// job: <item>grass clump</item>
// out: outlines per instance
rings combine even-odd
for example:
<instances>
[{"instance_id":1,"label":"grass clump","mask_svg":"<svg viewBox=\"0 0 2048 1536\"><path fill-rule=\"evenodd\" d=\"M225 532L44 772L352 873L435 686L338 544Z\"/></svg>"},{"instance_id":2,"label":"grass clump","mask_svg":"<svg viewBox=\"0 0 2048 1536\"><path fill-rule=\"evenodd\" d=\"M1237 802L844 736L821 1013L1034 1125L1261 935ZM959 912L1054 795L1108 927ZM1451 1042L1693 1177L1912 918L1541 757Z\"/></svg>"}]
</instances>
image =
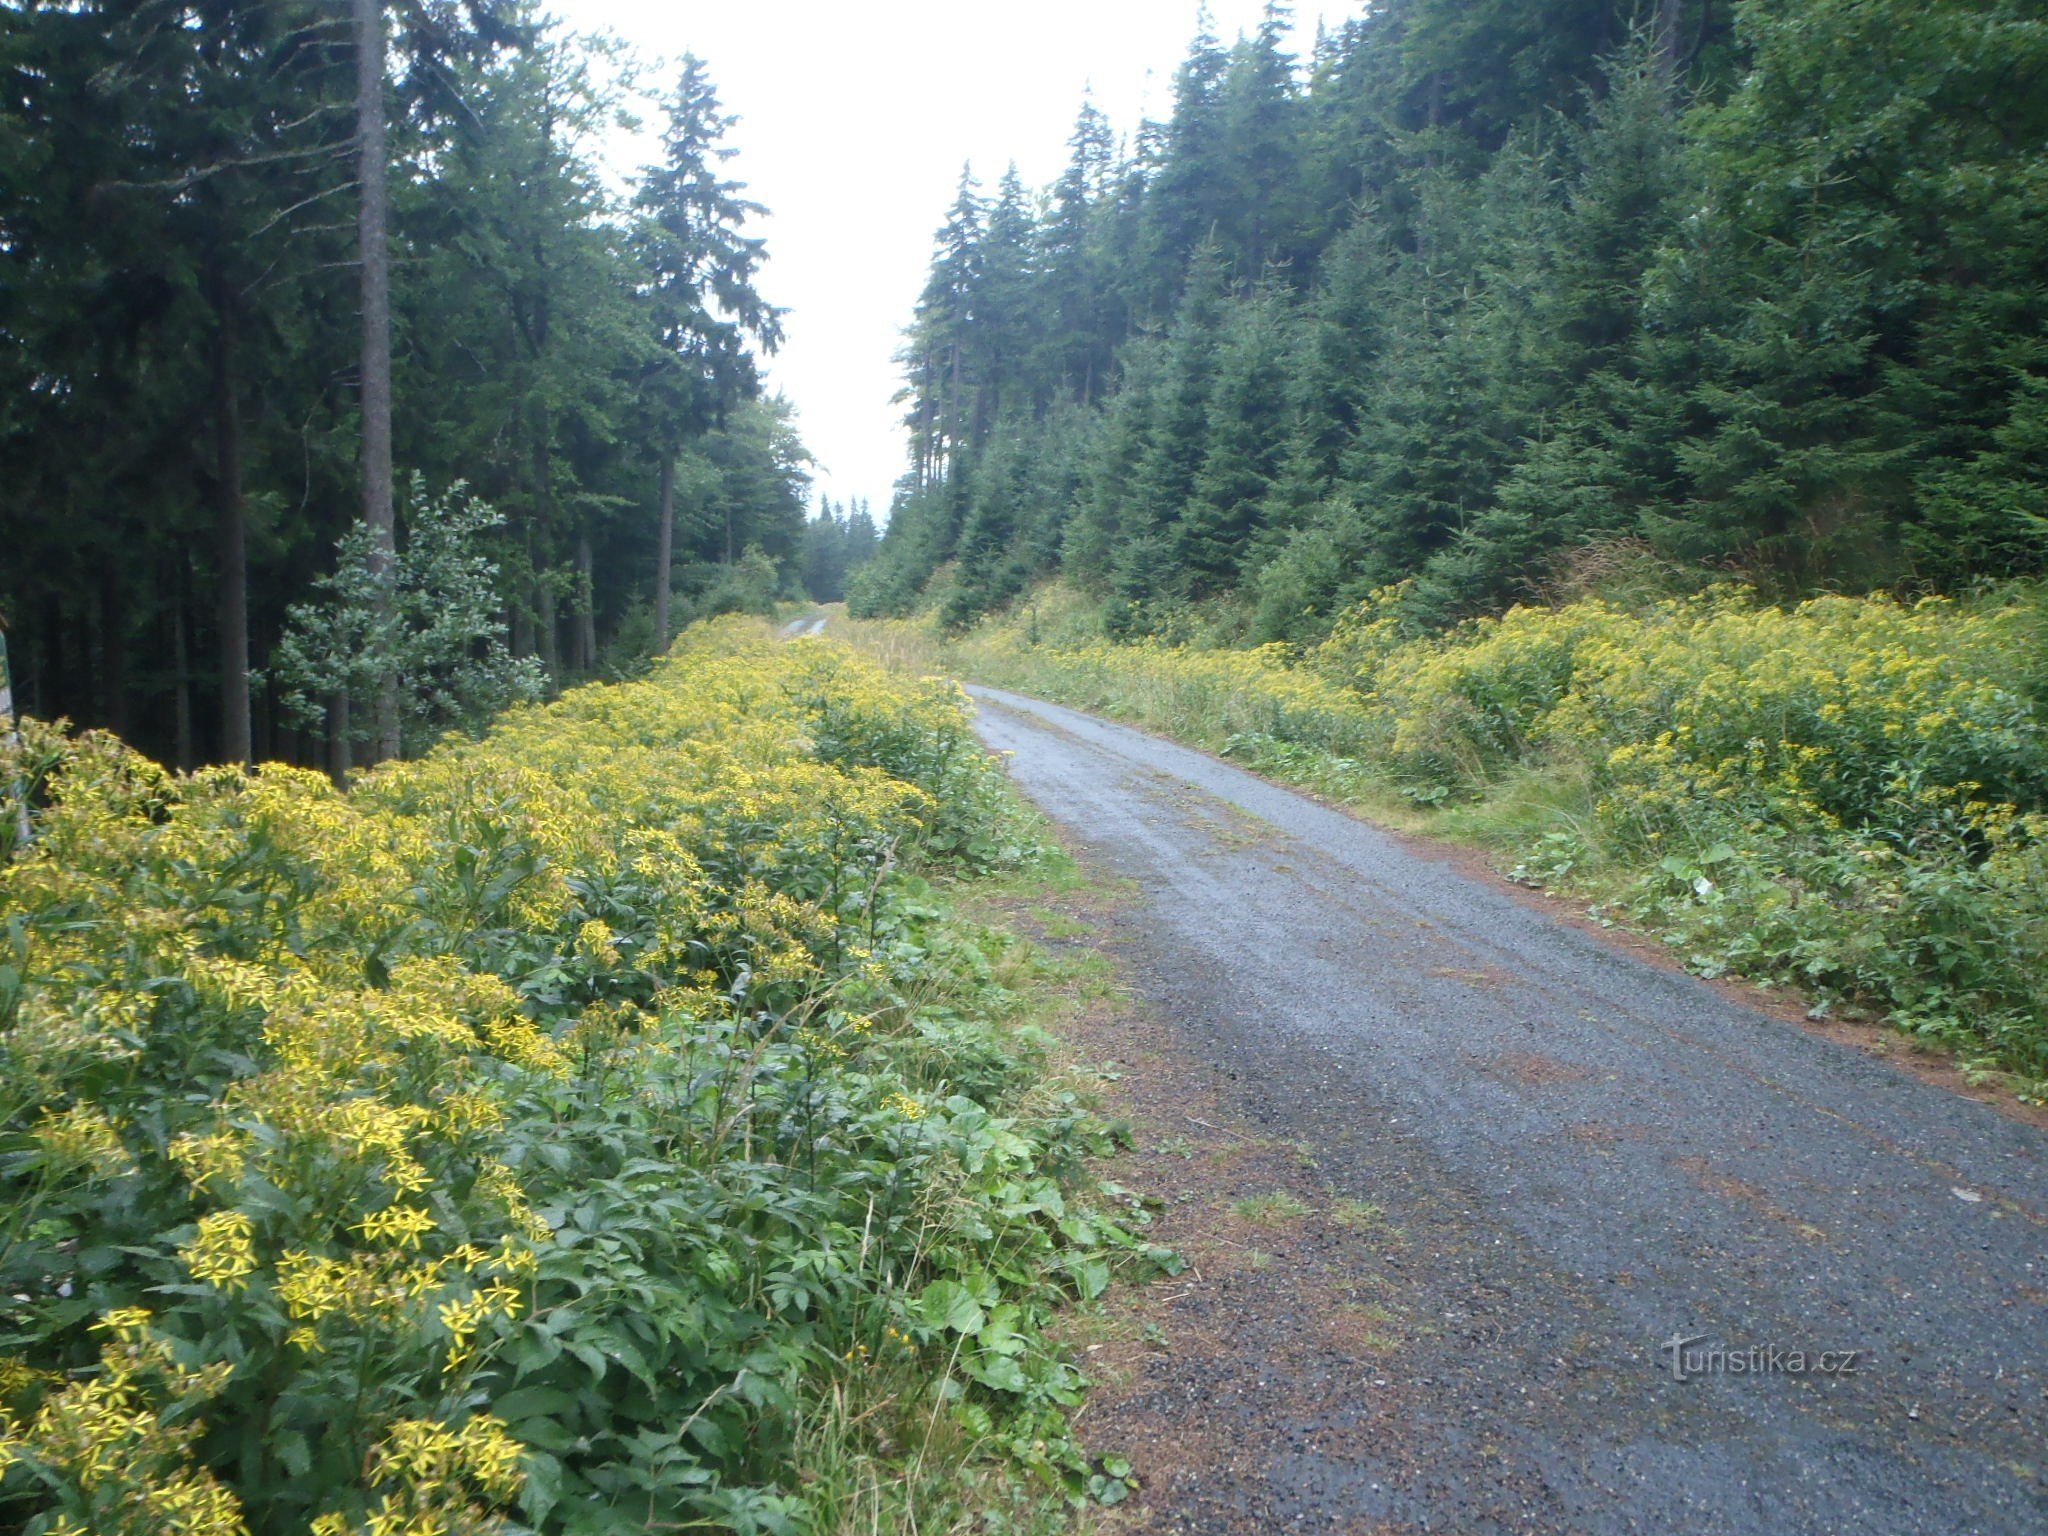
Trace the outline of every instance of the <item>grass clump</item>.
<instances>
[{"instance_id":1,"label":"grass clump","mask_svg":"<svg viewBox=\"0 0 2048 1536\"><path fill-rule=\"evenodd\" d=\"M1233 1213L1241 1219L1259 1226L1279 1226L1305 1217L1308 1213L1308 1206L1290 1193L1283 1191L1273 1191L1237 1200L1232 1205Z\"/></svg>"}]
</instances>

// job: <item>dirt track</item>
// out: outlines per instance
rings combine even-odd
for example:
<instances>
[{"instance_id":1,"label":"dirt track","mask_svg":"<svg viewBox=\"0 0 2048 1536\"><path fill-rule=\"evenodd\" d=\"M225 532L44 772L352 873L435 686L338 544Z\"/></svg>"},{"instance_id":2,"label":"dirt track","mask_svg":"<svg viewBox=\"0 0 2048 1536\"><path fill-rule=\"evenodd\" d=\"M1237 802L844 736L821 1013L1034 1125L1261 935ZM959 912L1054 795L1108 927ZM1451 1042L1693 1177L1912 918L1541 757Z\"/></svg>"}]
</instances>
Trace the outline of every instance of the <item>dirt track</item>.
<instances>
[{"instance_id":1,"label":"dirt track","mask_svg":"<svg viewBox=\"0 0 2048 1536\"><path fill-rule=\"evenodd\" d=\"M1185 1123L1196 1139L1144 1169L1155 1180L1198 1169L1170 1199L1161 1237L1235 1220L1246 1229L1207 1250L1252 1257L1201 1273L1156 1304L1159 1346L1136 1354L1087 1424L1105 1450L1127 1442L1145 1485L1138 1513L1156 1531L2042 1532L2048 1523L2048 1136L1861 1053L1755 1012L1344 815L1185 748L1052 705L980 688L983 736L1092 868L1132 883L1104 935L1143 1001L1123 1040L1141 1129ZM1673 1379L1672 1337L1780 1368ZM1300 1209L1196 1212L1225 1186L1298 1192ZM1854 1350L1855 1371L1819 1374L1817 1356Z\"/></svg>"}]
</instances>

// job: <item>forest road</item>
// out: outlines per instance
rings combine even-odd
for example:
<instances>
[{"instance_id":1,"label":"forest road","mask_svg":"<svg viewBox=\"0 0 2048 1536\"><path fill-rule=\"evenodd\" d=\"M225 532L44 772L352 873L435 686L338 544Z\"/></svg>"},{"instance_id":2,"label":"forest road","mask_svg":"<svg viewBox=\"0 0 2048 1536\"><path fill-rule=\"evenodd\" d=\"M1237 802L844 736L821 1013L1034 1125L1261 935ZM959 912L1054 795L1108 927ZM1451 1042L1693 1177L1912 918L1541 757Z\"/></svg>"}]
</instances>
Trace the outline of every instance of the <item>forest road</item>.
<instances>
[{"instance_id":1,"label":"forest road","mask_svg":"<svg viewBox=\"0 0 2048 1536\"><path fill-rule=\"evenodd\" d=\"M1106 942L1189 1080L1272 1145L1296 1146L1330 1211L1360 1215L1338 1235L1341 1283L1379 1301L1356 1348L1318 1347L1313 1382L1288 1341L1313 1326L1332 1272L1329 1251L1308 1287L1262 1254L1223 1292L1210 1276L1174 1282L1161 1344L1084 1430L1145 1439L1139 1512L1147 1529L1732 1533L2048 1532L2048 1133L1720 995L1360 821L1201 754L1079 712L979 687L981 735L1093 873L1127 881Z\"/></svg>"}]
</instances>

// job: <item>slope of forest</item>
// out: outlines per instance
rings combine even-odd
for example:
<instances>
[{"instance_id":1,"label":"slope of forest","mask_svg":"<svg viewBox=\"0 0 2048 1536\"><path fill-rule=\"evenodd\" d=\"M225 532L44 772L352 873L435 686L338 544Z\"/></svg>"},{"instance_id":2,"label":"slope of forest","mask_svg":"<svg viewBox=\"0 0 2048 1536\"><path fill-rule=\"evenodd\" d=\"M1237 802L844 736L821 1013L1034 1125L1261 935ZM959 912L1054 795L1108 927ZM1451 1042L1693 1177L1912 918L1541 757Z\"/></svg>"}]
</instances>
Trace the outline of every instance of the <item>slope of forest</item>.
<instances>
[{"instance_id":1,"label":"slope of forest","mask_svg":"<svg viewBox=\"0 0 2048 1536\"><path fill-rule=\"evenodd\" d=\"M443 0L395 9L381 94L390 201L386 241L362 238L357 36L350 9L303 0L214 0L176 8L97 0L0 10L0 598L21 709L112 728L167 762L376 757L371 707L386 672L400 671L413 745L450 725L479 725L508 698L642 660L695 612L763 605L797 583L807 458L784 402L760 396L755 357L778 342L779 315L756 289L765 252L746 227L757 211L727 172L729 120L698 60L657 86L662 147L631 188L610 188L595 160L599 139L638 98L631 59L549 24L530 0ZM389 248L392 437L400 534L431 524L419 556L398 577L422 612L465 614L426 648L380 633L376 597L355 581L365 552L335 545L365 511L366 410L360 250ZM456 481L497 516L437 513ZM495 665L476 671L478 632L496 641Z\"/></svg>"},{"instance_id":2,"label":"slope of forest","mask_svg":"<svg viewBox=\"0 0 2048 1536\"><path fill-rule=\"evenodd\" d=\"M1038 199L1009 174L989 200L963 179L905 349L912 468L876 558L848 587L855 617L905 616L959 638L941 653L968 675L1120 714L1508 850L1529 879L1565 884L1665 933L1699 969L1781 978L1878 1010L2037 1084L2044 1079L2048 662L2037 581L2048 561L2048 19L2020 0L1776 0L1772 3L1390 0L1290 57L1285 5L1229 47L1200 34L1177 75L1172 115L1118 150L1102 117L1084 108L1067 172Z\"/></svg>"},{"instance_id":3,"label":"slope of forest","mask_svg":"<svg viewBox=\"0 0 2048 1536\"><path fill-rule=\"evenodd\" d=\"M905 352L912 469L877 563L853 590L856 613L901 613L927 602L960 624L1057 571L1101 600L1111 635L1196 633L1269 639L1310 640L1374 588L1412 578L1414 622L1439 624L1542 591L1568 553L1629 540L1689 570L1745 578L1775 597L1879 588L1944 591L2040 571L2048 545L2048 22L2025 0L1661 0L1389 0L1290 57L1284 4L1233 46L1199 35L1176 78L1172 114L1119 149L1100 114L1083 110L1068 171L1040 198L1007 175L990 199L966 179L945 224Z\"/></svg>"}]
</instances>

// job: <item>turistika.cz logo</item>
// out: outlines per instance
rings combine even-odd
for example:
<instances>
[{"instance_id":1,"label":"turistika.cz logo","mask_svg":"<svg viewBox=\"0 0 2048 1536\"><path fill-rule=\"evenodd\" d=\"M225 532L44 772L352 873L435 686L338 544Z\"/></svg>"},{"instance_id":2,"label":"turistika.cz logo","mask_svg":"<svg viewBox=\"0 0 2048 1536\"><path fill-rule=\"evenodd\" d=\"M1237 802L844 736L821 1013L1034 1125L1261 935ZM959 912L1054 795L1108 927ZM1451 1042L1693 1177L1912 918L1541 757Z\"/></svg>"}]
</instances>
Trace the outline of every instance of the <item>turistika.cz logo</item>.
<instances>
[{"instance_id":1,"label":"turistika.cz logo","mask_svg":"<svg viewBox=\"0 0 2048 1536\"><path fill-rule=\"evenodd\" d=\"M1682 1383L1703 1375L1730 1375L1847 1376L1859 1374L1866 1352L1861 1349L1812 1351L1801 1348L1764 1344L1738 1348L1709 1343L1706 1335L1675 1335L1658 1346L1674 1380Z\"/></svg>"}]
</instances>

